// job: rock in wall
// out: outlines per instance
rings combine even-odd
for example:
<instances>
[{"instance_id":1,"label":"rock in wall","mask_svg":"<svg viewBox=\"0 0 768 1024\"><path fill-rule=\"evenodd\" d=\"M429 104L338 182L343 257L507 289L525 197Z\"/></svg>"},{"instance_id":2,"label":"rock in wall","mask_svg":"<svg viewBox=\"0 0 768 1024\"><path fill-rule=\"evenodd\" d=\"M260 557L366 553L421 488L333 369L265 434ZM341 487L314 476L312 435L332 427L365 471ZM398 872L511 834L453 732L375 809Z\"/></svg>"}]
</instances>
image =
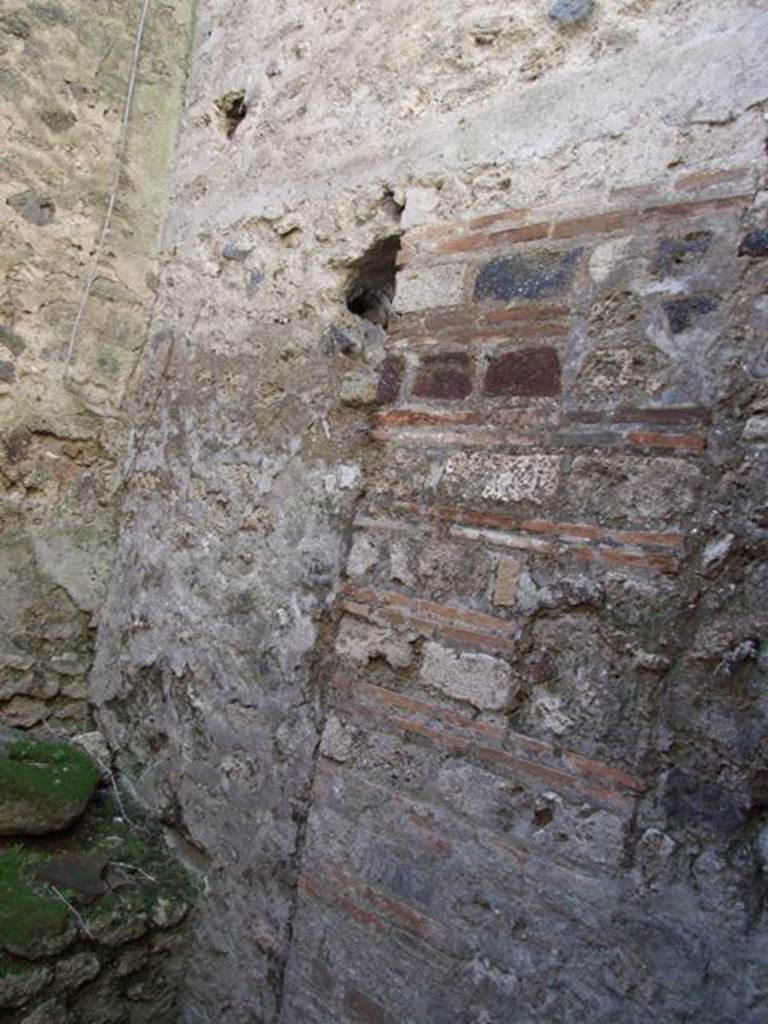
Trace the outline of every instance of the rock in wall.
<instances>
[{"instance_id":1,"label":"rock in wall","mask_svg":"<svg viewBox=\"0 0 768 1024\"><path fill-rule=\"evenodd\" d=\"M472 4L216 3L201 2L153 313L136 397L121 541L100 629L93 688L99 718L127 776L208 882L180 1013L185 1022L318 1022L646 1020L661 1006L668 1020L757 1021L766 997L765 931L761 916L763 783L758 549L765 526L759 467L763 454L765 75L762 58L768 22L754 3L674 2Z\"/></svg>"},{"instance_id":2,"label":"rock in wall","mask_svg":"<svg viewBox=\"0 0 768 1024\"><path fill-rule=\"evenodd\" d=\"M130 425L122 397L146 335L146 319L153 300L151 258L159 223L180 97L191 3L151 4L141 43L134 95L111 228L105 240L75 338L73 330L109 202L122 138L121 127L141 3L63 1L59 3L5 3L0 14L0 212L2 288L0 295L0 523L0 716L5 723L26 728L46 721L55 732L75 733L88 726L87 685L96 627L116 540L117 468Z\"/></svg>"}]
</instances>

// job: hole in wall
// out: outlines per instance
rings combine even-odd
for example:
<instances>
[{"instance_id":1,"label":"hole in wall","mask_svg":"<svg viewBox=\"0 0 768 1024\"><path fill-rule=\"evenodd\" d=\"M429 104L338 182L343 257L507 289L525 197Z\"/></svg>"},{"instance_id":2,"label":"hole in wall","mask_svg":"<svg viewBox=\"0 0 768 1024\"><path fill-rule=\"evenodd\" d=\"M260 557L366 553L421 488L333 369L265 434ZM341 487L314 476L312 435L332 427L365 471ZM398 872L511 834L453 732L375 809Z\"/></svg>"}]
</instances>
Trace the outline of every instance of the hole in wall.
<instances>
[{"instance_id":1,"label":"hole in wall","mask_svg":"<svg viewBox=\"0 0 768 1024\"><path fill-rule=\"evenodd\" d=\"M346 294L346 302L348 311L386 329L396 288L397 256L400 249L400 235L391 235L374 243L365 254L352 264L352 273Z\"/></svg>"},{"instance_id":2,"label":"hole in wall","mask_svg":"<svg viewBox=\"0 0 768 1024\"><path fill-rule=\"evenodd\" d=\"M244 90L238 90L226 94L215 102L223 123L227 138L232 138L237 128L246 116L248 110Z\"/></svg>"}]
</instances>

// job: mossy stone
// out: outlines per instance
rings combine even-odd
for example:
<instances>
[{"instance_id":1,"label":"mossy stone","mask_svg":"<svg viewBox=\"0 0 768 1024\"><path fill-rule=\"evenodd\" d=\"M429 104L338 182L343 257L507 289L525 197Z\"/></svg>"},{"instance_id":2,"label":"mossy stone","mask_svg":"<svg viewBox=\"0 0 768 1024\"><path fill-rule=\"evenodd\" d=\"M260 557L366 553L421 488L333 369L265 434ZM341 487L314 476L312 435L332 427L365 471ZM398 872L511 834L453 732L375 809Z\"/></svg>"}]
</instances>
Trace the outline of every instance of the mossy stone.
<instances>
[{"instance_id":1,"label":"mossy stone","mask_svg":"<svg viewBox=\"0 0 768 1024\"><path fill-rule=\"evenodd\" d=\"M65 742L30 738L11 729L0 732L0 836L41 835L65 829L81 815L100 780L100 770L85 753Z\"/></svg>"},{"instance_id":2,"label":"mossy stone","mask_svg":"<svg viewBox=\"0 0 768 1024\"><path fill-rule=\"evenodd\" d=\"M15 846L0 853L0 948L16 955L33 959L61 952L76 938L76 929L70 918L70 909L50 889L35 880L34 873L40 863L40 856L25 850L20 846Z\"/></svg>"}]
</instances>

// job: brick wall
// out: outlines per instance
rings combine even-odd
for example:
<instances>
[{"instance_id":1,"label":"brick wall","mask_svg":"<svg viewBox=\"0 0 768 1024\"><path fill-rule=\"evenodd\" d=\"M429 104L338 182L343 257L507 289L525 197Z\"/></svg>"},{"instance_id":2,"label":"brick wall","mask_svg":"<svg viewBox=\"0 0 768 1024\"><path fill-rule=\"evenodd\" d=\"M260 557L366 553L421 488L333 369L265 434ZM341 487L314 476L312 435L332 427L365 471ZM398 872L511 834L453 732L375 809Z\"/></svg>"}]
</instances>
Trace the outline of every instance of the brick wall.
<instances>
[{"instance_id":1,"label":"brick wall","mask_svg":"<svg viewBox=\"0 0 768 1024\"><path fill-rule=\"evenodd\" d=\"M663 195L646 188L617 190L598 207L576 194L545 209L471 210L462 221L421 225L405 233L381 407L372 415L367 490L358 506L338 613L334 669L326 683L329 714L321 741L281 1020L293 1022L448 1022L757 1020L768 993L768 946L760 915L762 821L768 799L759 645L766 510L766 233L751 169L710 172L680 171Z\"/></svg>"}]
</instances>

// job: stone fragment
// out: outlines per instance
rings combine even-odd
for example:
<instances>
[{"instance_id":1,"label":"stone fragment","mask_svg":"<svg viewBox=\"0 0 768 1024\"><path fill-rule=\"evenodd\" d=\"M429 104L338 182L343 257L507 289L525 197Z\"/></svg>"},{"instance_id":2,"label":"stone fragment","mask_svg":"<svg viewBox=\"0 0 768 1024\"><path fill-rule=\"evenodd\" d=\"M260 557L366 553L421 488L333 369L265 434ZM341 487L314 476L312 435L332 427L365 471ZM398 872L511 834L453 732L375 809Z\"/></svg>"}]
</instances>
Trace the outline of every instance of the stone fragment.
<instances>
[{"instance_id":1,"label":"stone fragment","mask_svg":"<svg viewBox=\"0 0 768 1024\"><path fill-rule=\"evenodd\" d=\"M405 367L404 359L400 356L388 355L384 360L379 369L379 379L376 398L377 404L389 404L395 402L398 398Z\"/></svg>"},{"instance_id":2,"label":"stone fragment","mask_svg":"<svg viewBox=\"0 0 768 1024\"><path fill-rule=\"evenodd\" d=\"M425 653L420 675L421 682L438 690L450 697L470 703L479 710L502 710L510 706L511 699L518 689L513 682L511 667L504 661L491 655L462 652L458 653L436 642L428 642L425 647Z\"/></svg>"},{"instance_id":3,"label":"stone fragment","mask_svg":"<svg viewBox=\"0 0 768 1024\"><path fill-rule=\"evenodd\" d=\"M42 112L40 116L42 120L51 131L58 134L68 130L77 122L76 116L71 112L58 109L50 109Z\"/></svg>"},{"instance_id":4,"label":"stone fragment","mask_svg":"<svg viewBox=\"0 0 768 1024\"><path fill-rule=\"evenodd\" d=\"M102 968L99 958L94 953L80 953L58 962L55 969L57 983L66 989L71 991L80 987L97 976Z\"/></svg>"},{"instance_id":5,"label":"stone fragment","mask_svg":"<svg viewBox=\"0 0 768 1024\"><path fill-rule=\"evenodd\" d=\"M561 389L559 357L556 350L550 345L504 353L492 359L487 370L484 385L484 394L491 396L509 395L524 397L540 397L559 395Z\"/></svg>"},{"instance_id":6,"label":"stone fragment","mask_svg":"<svg viewBox=\"0 0 768 1024\"><path fill-rule=\"evenodd\" d=\"M15 672L12 675L8 674L4 680L0 681L0 700L10 700L16 696L22 696L33 698L37 701L48 701L57 695L60 689L58 680L43 676L30 672L22 674ZM4 718L9 719L4 710Z\"/></svg>"},{"instance_id":7,"label":"stone fragment","mask_svg":"<svg viewBox=\"0 0 768 1024\"><path fill-rule=\"evenodd\" d=\"M656 264L657 272L662 275L668 275L677 271L696 261L708 251L714 234L710 231L696 231L688 234L682 238L665 238L660 240L657 253Z\"/></svg>"},{"instance_id":8,"label":"stone fragment","mask_svg":"<svg viewBox=\"0 0 768 1024\"><path fill-rule=\"evenodd\" d=\"M82 814L99 780L99 770L84 752L63 741L34 738L6 728L0 731L0 835L40 835L66 828Z\"/></svg>"},{"instance_id":9,"label":"stone fragment","mask_svg":"<svg viewBox=\"0 0 768 1024\"><path fill-rule=\"evenodd\" d=\"M6 1009L22 1007L49 984L53 976L53 972L49 966L37 966L23 969L19 971L4 971L0 977L0 1008Z\"/></svg>"},{"instance_id":10,"label":"stone fragment","mask_svg":"<svg viewBox=\"0 0 768 1024\"><path fill-rule=\"evenodd\" d=\"M89 921L89 929L94 940L100 944L110 947L117 947L140 938L146 933L148 925L146 913L128 905L127 901L108 913L92 915Z\"/></svg>"},{"instance_id":11,"label":"stone fragment","mask_svg":"<svg viewBox=\"0 0 768 1024\"><path fill-rule=\"evenodd\" d=\"M576 249L566 252L555 252L543 251L533 254L502 256L496 257L485 264L477 275L473 295L475 303L487 298L504 301L516 298L533 299L558 294L567 290L572 282L576 266L582 250Z\"/></svg>"},{"instance_id":12,"label":"stone fragment","mask_svg":"<svg viewBox=\"0 0 768 1024\"><path fill-rule=\"evenodd\" d=\"M493 599L495 604L502 607L509 607L514 606L518 582L522 566L522 560L513 556L505 556L500 558L497 569Z\"/></svg>"},{"instance_id":13,"label":"stone fragment","mask_svg":"<svg viewBox=\"0 0 768 1024\"><path fill-rule=\"evenodd\" d=\"M346 573L351 578L363 578L377 562L379 557L378 547L366 533L357 533L354 537L347 560Z\"/></svg>"},{"instance_id":14,"label":"stone fragment","mask_svg":"<svg viewBox=\"0 0 768 1024\"><path fill-rule=\"evenodd\" d=\"M459 453L448 457L443 477L446 489L453 496L464 495L505 502L540 501L554 495L560 479L560 460L558 456L537 455L509 456L499 453Z\"/></svg>"},{"instance_id":15,"label":"stone fragment","mask_svg":"<svg viewBox=\"0 0 768 1024\"><path fill-rule=\"evenodd\" d=\"M664 308L672 335L679 334L689 329L701 317L713 312L719 307L720 301L718 296L711 294L705 294L672 301L664 304Z\"/></svg>"},{"instance_id":16,"label":"stone fragment","mask_svg":"<svg viewBox=\"0 0 768 1024\"><path fill-rule=\"evenodd\" d=\"M735 539L734 535L730 533L713 540L706 545L702 554L702 572L706 575L714 571L724 563L730 552Z\"/></svg>"},{"instance_id":17,"label":"stone fragment","mask_svg":"<svg viewBox=\"0 0 768 1024\"><path fill-rule=\"evenodd\" d=\"M67 1024L70 1018L65 1004L56 999L50 999L39 1005L30 1013L22 1019L21 1024Z\"/></svg>"},{"instance_id":18,"label":"stone fragment","mask_svg":"<svg viewBox=\"0 0 768 1024\"><path fill-rule=\"evenodd\" d=\"M10 362L0 360L0 383L9 384L14 384L16 377L14 364Z\"/></svg>"},{"instance_id":19,"label":"stone fragment","mask_svg":"<svg viewBox=\"0 0 768 1024\"><path fill-rule=\"evenodd\" d=\"M337 635L335 648L338 655L362 667L374 658L383 657L393 669L404 668L411 664L413 656L412 646L410 638L397 635L393 629L364 622L345 616Z\"/></svg>"},{"instance_id":20,"label":"stone fragment","mask_svg":"<svg viewBox=\"0 0 768 1024\"><path fill-rule=\"evenodd\" d=\"M0 324L0 344L6 348L15 356L19 356L26 349L26 343L23 338L9 327Z\"/></svg>"},{"instance_id":21,"label":"stone fragment","mask_svg":"<svg viewBox=\"0 0 768 1024\"><path fill-rule=\"evenodd\" d=\"M674 840L664 832L656 828L647 828L638 842L635 857L636 862L647 882L653 882L667 871L676 848Z\"/></svg>"},{"instance_id":22,"label":"stone fragment","mask_svg":"<svg viewBox=\"0 0 768 1024\"><path fill-rule=\"evenodd\" d=\"M31 31L28 23L16 13L10 13L0 16L0 31L16 37L20 39L27 39L31 36Z\"/></svg>"},{"instance_id":23,"label":"stone fragment","mask_svg":"<svg viewBox=\"0 0 768 1024\"><path fill-rule=\"evenodd\" d=\"M241 263L245 262L247 258L253 250L250 248L239 248L234 242L227 242L222 249L222 255L225 259Z\"/></svg>"},{"instance_id":24,"label":"stone fragment","mask_svg":"<svg viewBox=\"0 0 768 1024\"><path fill-rule=\"evenodd\" d=\"M447 352L423 356L413 388L414 397L450 400L460 400L468 397L472 390L471 363L469 355L463 352Z\"/></svg>"},{"instance_id":25,"label":"stone fragment","mask_svg":"<svg viewBox=\"0 0 768 1024\"><path fill-rule=\"evenodd\" d=\"M188 912L189 908L188 904L182 900L160 897L152 908L151 915L151 922L160 929L169 929L177 927L184 919Z\"/></svg>"},{"instance_id":26,"label":"stone fragment","mask_svg":"<svg viewBox=\"0 0 768 1024\"><path fill-rule=\"evenodd\" d=\"M396 298L396 307L399 312L413 312L437 307L454 305L460 303L463 295L464 267L456 264L446 264L423 268L407 268L399 274Z\"/></svg>"},{"instance_id":27,"label":"stone fragment","mask_svg":"<svg viewBox=\"0 0 768 1024\"><path fill-rule=\"evenodd\" d=\"M669 658L655 653L646 651L642 649L635 649L632 653L632 659L635 666L646 671L662 673L668 670L672 666Z\"/></svg>"},{"instance_id":28,"label":"stone fragment","mask_svg":"<svg viewBox=\"0 0 768 1024\"><path fill-rule=\"evenodd\" d=\"M768 415L759 415L750 417L745 425L742 436L745 441L768 441Z\"/></svg>"},{"instance_id":29,"label":"stone fragment","mask_svg":"<svg viewBox=\"0 0 768 1024\"><path fill-rule=\"evenodd\" d=\"M553 607L555 602L552 592L547 586L538 586L531 573L522 570L519 577L515 605L524 615L534 615L541 607Z\"/></svg>"},{"instance_id":30,"label":"stone fragment","mask_svg":"<svg viewBox=\"0 0 768 1024\"><path fill-rule=\"evenodd\" d=\"M768 228L750 230L743 238L738 251L739 256L748 256L760 258L768 257Z\"/></svg>"},{"instance_id":31,"label":"stone fragment","mask_svg":"<svg viewBox=\"0 0 768 1024\"><path fill-rule=\"evenodd\" d=\"M582 512L604 516L621 515L635 521L640 517L652 520L678 520L693 508L697 491L701 481L701 469L692 463L669 457L654 457L646 458L577 456L573 462L567 486L574 503Z\"/></svg>"},{"instance_id":32,"label":"stone fragment","mask_svg":"<svg viewBox=\"0 0 768 1024\"><path fill-rule=\"evenodd\" d=\"M145 945L136 949L132 949L125 952L118 959L115 973L119 977L127 977L144 968L148 963L150 956L150 951Z\"/></svg>"},{"instance_id":33,"label":"stone fragment","mask_svg":"<svg viewBox=\"0 0 768 1024\"><path fill-rule=\"evenodd\" d=\"M88 663L77 654L73 652L66 652L50 658L50 665L51 669L61 675L76 676L86 673L88 669Z\"/></svg>"},{"instance_id":34,"label":"stone fragment","mask_svg":"<svg viewBox=\"0 0 768 1024\"><path fill-rule=\"evenodd\" d=\"M336 714L332 713L327 720L321 741L320 751L325 757L340 763L346 763L351 755L357 734L357 730L352 726L342 721Z\"/></svg>"},{"instance_id":35,"label":"stone fragment","mask_svg":"<svg viewBox=\"0 0 768 1024\"><path fill-rule=\"evenodd\" d=\"M498 36L502 33L504 26L504 20L499 17L480 18L471 25L471 33L475 42L481 45L489 45L493 43Z\"/></svg>"},{"instance_id":36,"label":"stone fragment","mask_svg":"<svg viewBox=\"0 0 768 1024\"><path fill-rule=\"evenodd\" d=\"M532 692L530 702L530 714L532 721L538 723L544 731L559 736L567 732L573 722L563 710L560 696L538 685Z\"/></svg>"},{"instance_id":37,"label":"stone fragment","mask_svg":"<svg viewBox=\"0 0 768 1024\"><path fill-rule=\"evenodd\" d=\"M107 855L89 855L70 852L49 861L36 871L36 877L41 880L57 887L70 890L87 900L93 900L106 893L107 885L101 876L108 861Z\"/></svg>"},{"instance_id":38,"label":"stone fragment","mask_svg":"<svg viewBox=\"0 0 768 1024\"><path fill-rule=\"evenodd\" d=\"M10 700L3 708L3 719L8 725L21 729L29 729L37 725L46 717L47 707L45 701L19 695Z\"/></svg>"},{"instance_id":39,"label":"stone fragment","mask_svg":"<svg viewBox=\"0 0 768 1024\"><path fill-rule=\"evenodd\" d=\"M44 197L32 189L15 194L6 199L6 204L25 219L39 226L45 226L53 221L55 214L55 204L50 198Z\"/></svg>"},{"instance_id":40,"label":"stone fragment","mask_svg":"<svg viewBox=\"0 0 768 1024\"><path fill-rule=\"evenodd\" d=\"M594 0L556 0L549 9L549 17L561 25L568 26L580 24L587 20L594 10Z\"/></svg>"},{"instance_id":41,"label":"stone fragment","mask_svg":"<svg viewBox=\"0 0 768 1024\"><path fill-rule=\"evenodd\" d=\"M669 772L666 779L663 802L666 813L676 824L703 826L719 832L730 833L741 827L747 817L747 811L735 794L731 793L722 786L707 779L701 779L676 767Z\"/></svg>"},{"instance_id":42,"label":"stone fragment","mask_svg":"<svg viewBox=\"0 0 768 1024\"><path fill-rule=\"evenodd\" d=\"M756 855L764 873L768 873L768 826L764 826L756 833L754 841Z\"/></svg>"},{"instance_id":43,"label":"stone fragment","mask_svg":"<svg viewBox=\"0 0 768 1024\"><path fill-rule=\"evenodd\" d=\"M607 279L619 263L631 241L631 237L623 237L609 240L596 246L589 258L588 266L591 277L597 282L601 282Z\"/></svg>"},{"instance_id":44,"label":"stone fragment","mask_svg":"<svg viewBox=\"0 0 768 1024\"><path fill-rule=\"evenodd\" d=\"M364 407L376 403L378 391L378 378L374 372L366 368L346 372L341 381L340 398L342 404L353 407Z\"/></svg>"}]
</instances>

